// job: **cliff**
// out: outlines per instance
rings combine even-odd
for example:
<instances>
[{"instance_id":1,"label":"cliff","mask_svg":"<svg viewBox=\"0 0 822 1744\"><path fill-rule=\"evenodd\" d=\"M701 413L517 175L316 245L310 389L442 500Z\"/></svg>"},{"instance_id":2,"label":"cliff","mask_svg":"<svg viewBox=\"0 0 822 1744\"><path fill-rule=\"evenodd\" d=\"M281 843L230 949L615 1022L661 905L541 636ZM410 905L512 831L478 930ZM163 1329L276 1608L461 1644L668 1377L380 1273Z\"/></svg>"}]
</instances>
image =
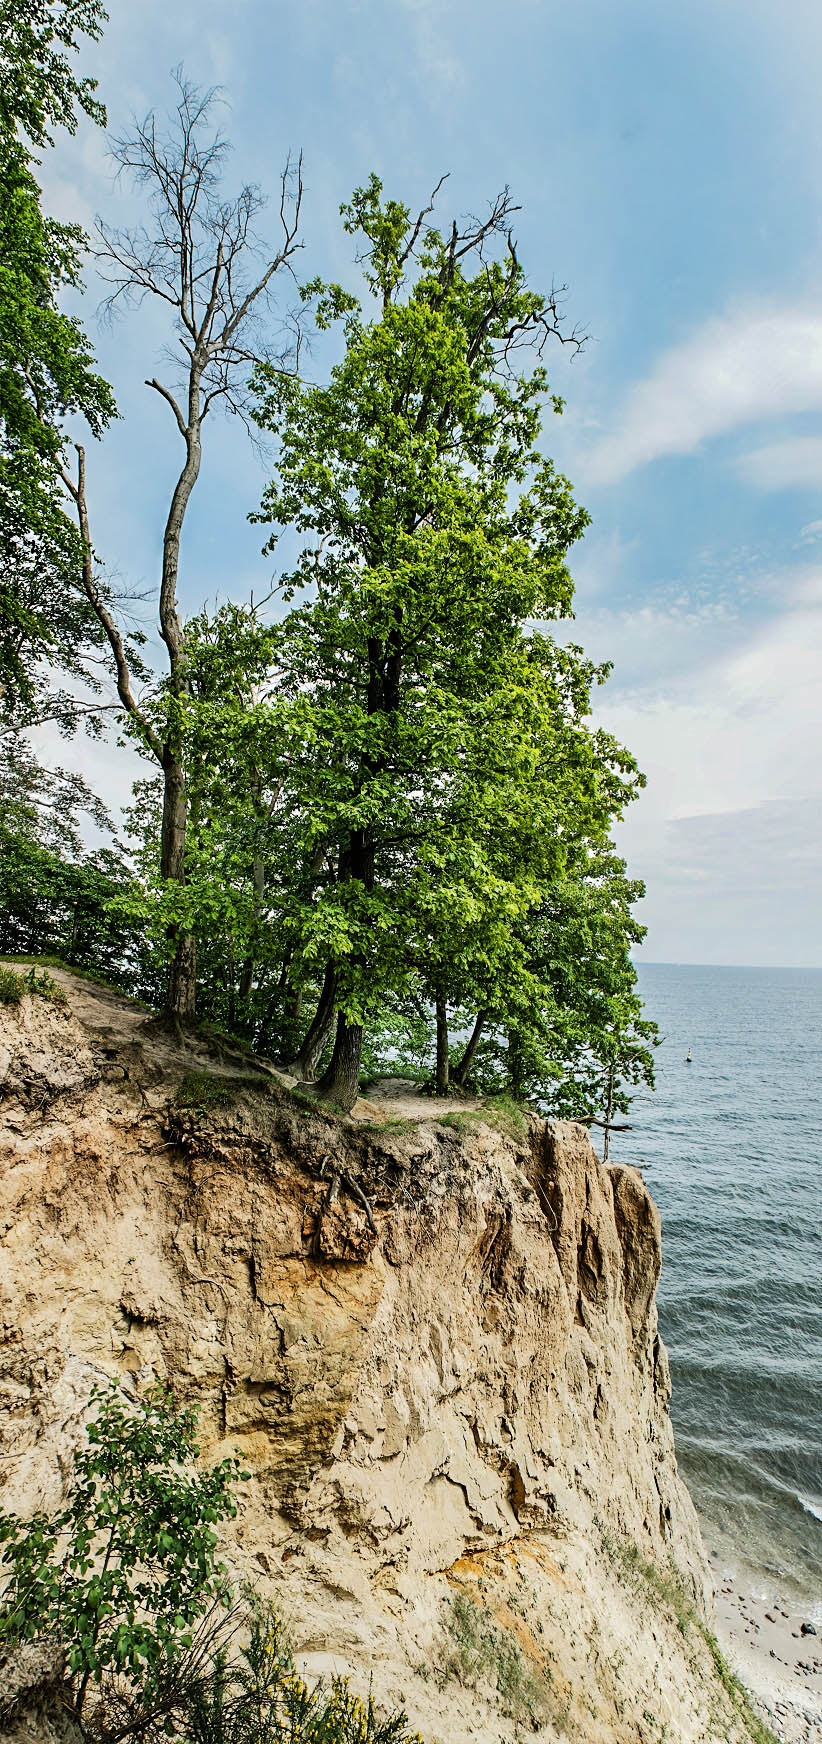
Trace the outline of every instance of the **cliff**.
<instances>
[{"instance_id":1,"label":"cliff","mask_svg":"<svg viewBox=\"0 0 822 1744\"><path fill-rule=\"evenodd\" d=\"M92 1382L115 1373L139 1387L160 1376L199 1406L204 1459L238 1448L249 1472L226 1552L231 1564L279 1595L300 1661L312 1671L347 1670L386 1704L405 1706L426 1740L501 1742L525 1731L604 1744L627 1740L747 1738L734 1694L724 1687L700 1621L712 1603L695 1514L675 1467L667 1357L658 1337L655 1296L661 1261L659 1214L636 1170L601 1166L582 1127L514 1120L486 1109L397 1102L391 1084L340 1120L298 1100L282 1076L204 1043L181 1048L117 995L65 975L66 1007L33 996L0 1011L0 1213L4 1238L0 1506L22 1512L56 1501L69 1468Z\"/></svg>"}]
</instances>

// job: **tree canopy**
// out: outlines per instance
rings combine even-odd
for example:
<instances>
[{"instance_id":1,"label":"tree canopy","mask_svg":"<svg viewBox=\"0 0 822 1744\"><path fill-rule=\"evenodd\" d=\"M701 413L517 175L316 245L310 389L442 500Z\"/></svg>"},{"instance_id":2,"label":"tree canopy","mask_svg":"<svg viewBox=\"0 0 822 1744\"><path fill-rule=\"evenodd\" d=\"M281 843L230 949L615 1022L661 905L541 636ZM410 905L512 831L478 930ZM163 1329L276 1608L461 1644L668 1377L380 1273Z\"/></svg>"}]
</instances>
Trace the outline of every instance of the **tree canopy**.
<instances>
[{"instance_id":1,"label":"tree canopy","mask_svg":"<svg viewBox=\"0 0 822 1744\"><path fill-rule=\"evenodd\" d=\"M643 933L632 911L643 890L614 850L613 829L644 782L629 752L592 720L593 692L608 677L557 624L572 615L571 553L589 518L544 450L544 418L563 412L548 371L552 347L585 343L564 317L562 292L532 286L515 242L516 207L505 189L482 216L436 223L443 182L420 212L389 196L375 175L340 209L361 275L359 295L316 277L300 288L293 308L272 303L274 281L293 280L302 204L301 160L287 159L280 184L280 245L263 250L253 232L264 198L251 184L225 198L226 143L211 119L218 93L198 91L180 72L169 128L152 113L112 146L115 160L146 198L147 218L126 230L101 219L94 248L114 309L154 296L169 311L182 380L147 378L181 436L180 468L171 481L156 601L167 670L144 667L101 568L87 506L84 449L69 455L65 419L79 412L97 438L117 411L80 322L60 307L64 291L77 290L85 237L42 213L34 153L81 114L103 120L93 81L76 76L72 55L105 21L97 0L0 1L0 177L4 184L0 278L0 738L40 720L101 732L110 707L150 764L126 818L131 845L90 850L86 820L106 824L92 793L76 776L38 770L20 736L4 763L3 936L7 949L50 950L109 972L183 1022L208 1018L280 1058L317 1097L350 1108L364 1071L410 1062L435 1088L506 1090L560 1113L612 1117L651 1074L653 1027L643 1017L629 951ZM259 597L181 612L177 576L187 506L201 470L204 420L220 404L254 425L273 452L271 479L250 518L266 529L265 554L276 561L284 531L299 554ZM309 376L301 338L313 324L337 358L320 380ZM100 694L99 655L108 661L114 704ZM47 818L58 790L64 798L57 828Z\"/></svg>"}]
</instances>

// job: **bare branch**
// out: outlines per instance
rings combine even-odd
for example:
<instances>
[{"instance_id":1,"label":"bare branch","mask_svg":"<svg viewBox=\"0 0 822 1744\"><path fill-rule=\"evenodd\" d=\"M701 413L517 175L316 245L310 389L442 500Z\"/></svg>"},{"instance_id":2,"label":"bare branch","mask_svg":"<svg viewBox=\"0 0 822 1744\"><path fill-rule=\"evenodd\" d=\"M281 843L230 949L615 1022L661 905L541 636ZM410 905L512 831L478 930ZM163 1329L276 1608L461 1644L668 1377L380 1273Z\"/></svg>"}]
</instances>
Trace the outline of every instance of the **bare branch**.
<instances>
[{"instance_id":1,"label":"bare branch","mask_svg":"<svg viewBox=\"0 0 822 1744\"><path fill-rule=\"evenodd\" d=\"M451 172L445 172L439 179L431 195L428 205L419 212L412 232L406 247L399 259L400 267L404 266L411 255L416 245L424 219L433 211L437 196Z\"/></svg>"},{"instance_id":2,"label":"bare branch","mask_svg":"<svg viewBox=\"0 0 822 1744\"><path fill-rule=\"evenodd\" d=\"M155 378L145 380L145 384L154 389L168 402L172 409L179 429L184 439L187 437L187 427L179 406L171 392Z\"/></svg>"},{"instance_id":3,"label":"bare branch","mask_svg":"<svg viewBox=\"0 0 822 1744\"><path fill-rule=\"evenodd\" d=\"M76 506L82 549L81 587L106 636L114 659L118 696L125 711L134 720L145 743L157 760L162 762L163 748L160 738L139 706L131 688L131 679L123 639L115 620L94 576L93 548L91 542L85 483L85 450L77 443L78 468L76 484L64 467L59 467L59 474L66 489Z\"/></svg>"}]
</instances>

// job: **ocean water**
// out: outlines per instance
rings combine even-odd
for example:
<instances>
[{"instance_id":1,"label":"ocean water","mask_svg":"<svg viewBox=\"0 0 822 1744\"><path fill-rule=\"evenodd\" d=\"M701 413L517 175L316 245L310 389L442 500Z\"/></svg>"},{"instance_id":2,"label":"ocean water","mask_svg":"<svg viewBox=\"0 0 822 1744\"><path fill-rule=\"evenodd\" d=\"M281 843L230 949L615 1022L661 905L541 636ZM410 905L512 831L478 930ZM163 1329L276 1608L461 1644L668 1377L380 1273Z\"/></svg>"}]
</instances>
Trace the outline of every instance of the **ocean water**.
<instances>
[{"instance_id":1,"label":"ocean water","mask_svg":"<svg viewBox=\"0 0 822 1744\"><path fill-rule=\"evenodd\" d=\"M818 1618L822 1616L822 972L642 964L639 971L642 995L664 1038L657 1052L657 1092L634 1103L630 1118L633 1130L612 1140L612 1159L640 1164L663 1219L663 1270L659 1295L660 1326L670 1354L673 1387L672 1410L679 1462L701 1517L705 1539L725 1565L740 1566L758 1578L763 1589L799 1595Z\"/></svg>"}]
</instances>

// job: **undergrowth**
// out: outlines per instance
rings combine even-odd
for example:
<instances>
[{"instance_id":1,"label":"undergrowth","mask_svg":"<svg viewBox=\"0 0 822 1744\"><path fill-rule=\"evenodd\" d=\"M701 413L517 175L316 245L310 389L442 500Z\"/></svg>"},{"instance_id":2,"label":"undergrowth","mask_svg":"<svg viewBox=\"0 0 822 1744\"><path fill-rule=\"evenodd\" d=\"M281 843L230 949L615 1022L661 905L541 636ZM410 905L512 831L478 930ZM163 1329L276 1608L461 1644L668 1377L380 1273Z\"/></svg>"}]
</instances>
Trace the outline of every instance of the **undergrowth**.
<instances>
[{"instance_id":1,"label":"undergrowth","mask_svg":"<svg viewBox=\"0 0 822 1744\"><path fill-rule=\"evenodd\" d=\"M80 980L92 983L119 994L124 998L146 1010L150 1009L143 1001L126 992L122 984L86 967L81 967L63 957L51 953L37 955L19 952L5 956L0 955L0 963L20 963L40 966L46 968L58 968Z\"/></svg>"},{"instance_id":2,"label":"undergrowth","mask_svg":"<svg viewBox=\"0 0 822 1744\"><path fill-rule=\"evenodd\" d=\"M217 1108L230 1106L236 1099L242 1084L241 1080L217 1076L204 1070L192 1070L185 1074L176 1093L175 1100L177 1106L205 1113Z\"/></svg>"},{"instance_id":3,"label":"undergrowth","mask_svg":"<svg viewBox=\"0 0 822 1744\"><path fill-rule=\"evenodd\" d=\"M10 967L4 966L0 967L0 1003L8 1005L18 1005L26 994L36 995L57 1006L64 1006L67 1002L67 996L63 988L45 967L38 975L36 967L33 963L27 974L20 974Z\"/></svg>"}]
</instances>

